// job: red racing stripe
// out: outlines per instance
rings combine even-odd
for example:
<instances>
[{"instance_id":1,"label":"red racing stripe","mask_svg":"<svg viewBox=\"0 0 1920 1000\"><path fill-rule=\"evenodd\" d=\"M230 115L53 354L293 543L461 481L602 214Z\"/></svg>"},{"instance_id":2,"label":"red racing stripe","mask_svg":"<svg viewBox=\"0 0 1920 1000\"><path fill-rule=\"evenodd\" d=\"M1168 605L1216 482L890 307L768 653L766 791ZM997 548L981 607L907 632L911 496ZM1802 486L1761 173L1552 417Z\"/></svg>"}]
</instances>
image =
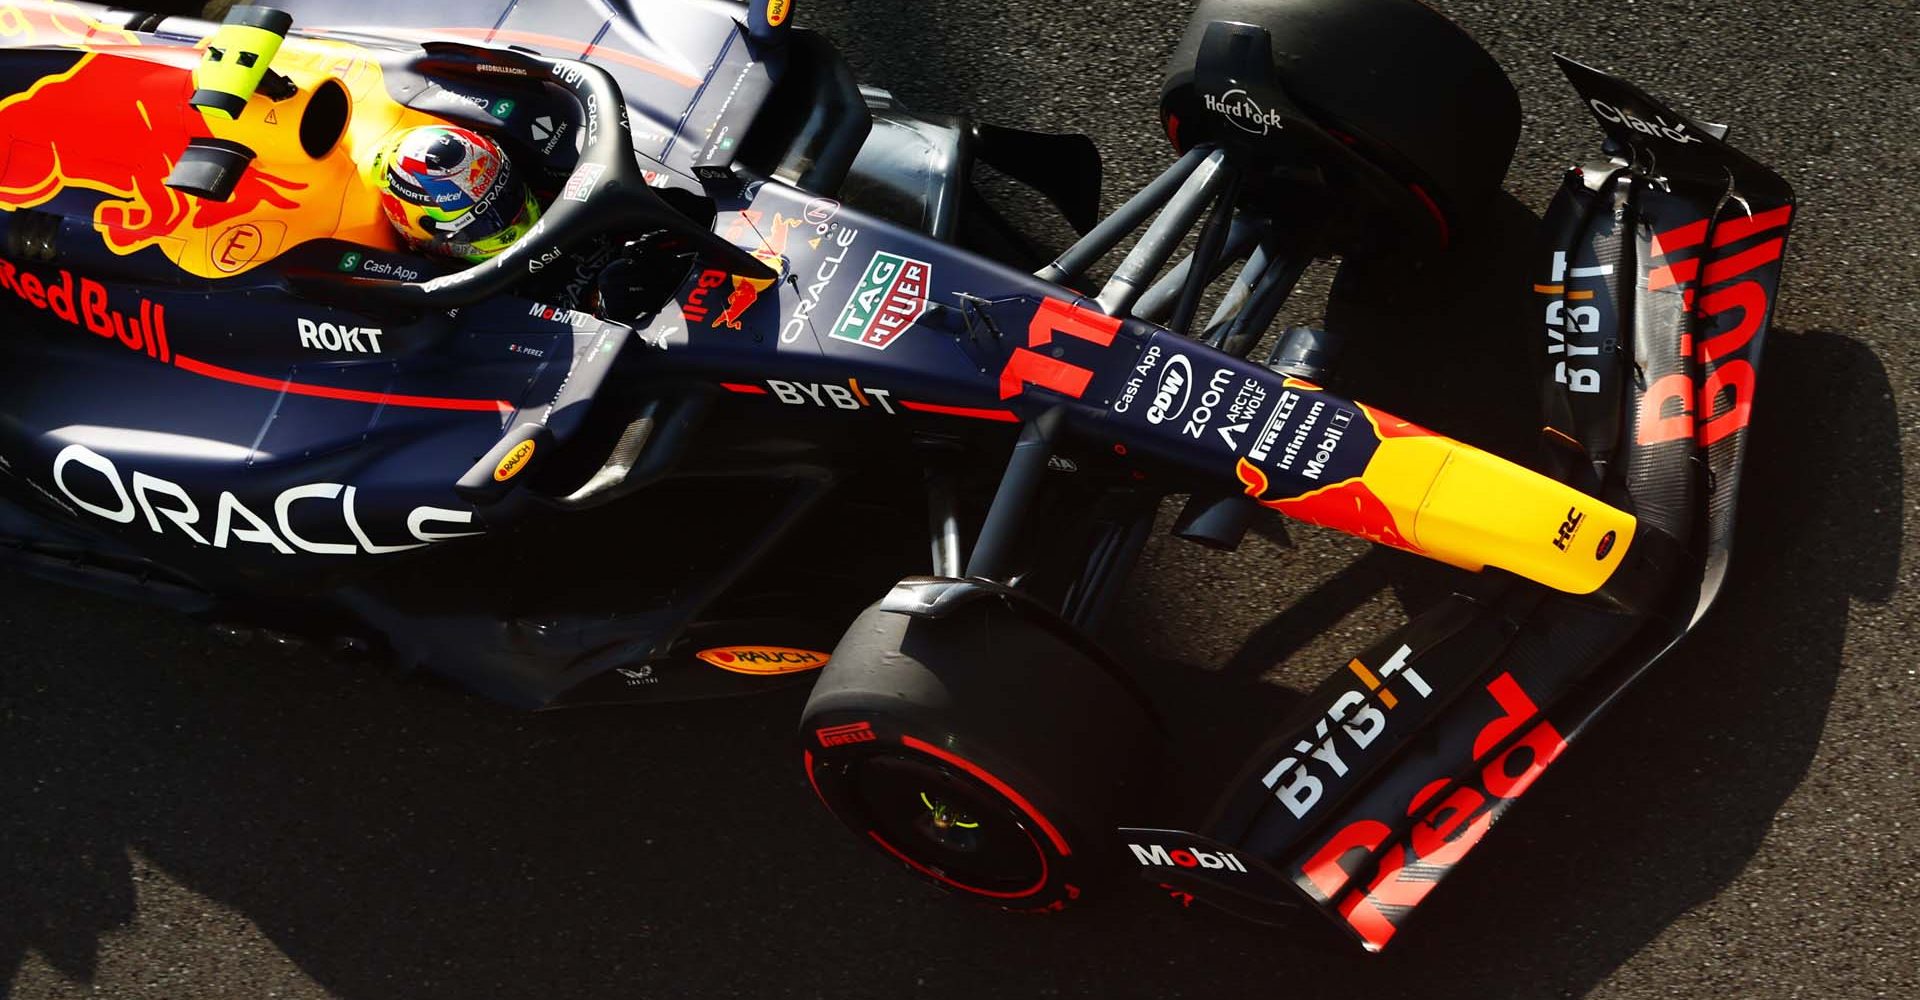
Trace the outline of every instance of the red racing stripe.
<instances>
[{"instance_id":1,"label":"red racing stripe","mask_svg":"<svg viewBox=\"0 0 1920 1000\"><path fill-rule=\"evenodd\" d=\"M185 356L175 355L174 362L177 367L192 374L240 385L288 394L370 404L413 408L494 413L511 413L515 408L512 404L499 400L464 399L391 394L304 384L281 378L268 378L208 364Z\"/></svg>"},{"instance_id":2,"label":"red racing stripe","mask_svg":"<svg viewBox=\"0 0 1920 1000\"><path fill-rule=\"evenodd\" d=\"M1011 411L950 406L945 405L902 400L900 405L912 411L1007 423L1018 423L1021 419Z\"/></svg>"}]
</instances>

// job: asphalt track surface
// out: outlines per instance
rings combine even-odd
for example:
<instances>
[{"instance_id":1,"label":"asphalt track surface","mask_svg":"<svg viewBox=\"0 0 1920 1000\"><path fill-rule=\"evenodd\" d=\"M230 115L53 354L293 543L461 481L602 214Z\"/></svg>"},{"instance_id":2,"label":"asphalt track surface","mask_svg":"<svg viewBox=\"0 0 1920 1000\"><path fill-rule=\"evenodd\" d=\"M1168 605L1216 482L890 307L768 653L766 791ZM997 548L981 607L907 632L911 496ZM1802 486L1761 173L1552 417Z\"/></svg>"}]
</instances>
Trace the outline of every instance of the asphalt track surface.
<instances>
[{"instance_id":1,"label":"asphalt track surface","mask_svg":"<svg viewBox=\"0 0 1920 1000\"><path fill-rule=\"evenodd\" d=\"M1556 49L1627 75L1699 117L1735 124L1734 141L1795 183L1802 203L1759 398L1735 581L1712 618L1537 785L1381 957L1367 957L1315 918L1269 929L1140 893L1054 919L1007 917L924 890L856 844L814 804L790 748L798 697L634 711L527 717L419 680L214 643L192 623L12 579L0 580L0 987L14 996L443 998L514 997L1460 997L1912 997L1920 994L1920 711L1915 464L1904 459L1920 442L1920 213L1908 187L1920 163L1920 14L1912 2L1442 1L1511 71L1527 117L1503 212L1477 266L1409 275L1403 294L1350 314L1387 332L1361 353L1390 378L1372 399L1444 430L1525 445L1532 397L1517 373L1536 336L1524 294L1531 218L1544 208L1562 164L1593 149L1598 137L1547 58ZM1088 131L1110 158L1109 202L1165 163L1152 109L1159 64L1186 14L1180 1L809 0L800 18L843 39L861 74L926 109L978 111L1010 124ZM1155 544L1113 642L1223 707L1219 729L1272 716L1290 695L1249 675L1298 683L1344 660L1434 585L1429 573L1316 530L1291 528L1221 558L1169 539ZM1310 285L1293 317L1321 312Z\"/></svg>"}]
</instances>

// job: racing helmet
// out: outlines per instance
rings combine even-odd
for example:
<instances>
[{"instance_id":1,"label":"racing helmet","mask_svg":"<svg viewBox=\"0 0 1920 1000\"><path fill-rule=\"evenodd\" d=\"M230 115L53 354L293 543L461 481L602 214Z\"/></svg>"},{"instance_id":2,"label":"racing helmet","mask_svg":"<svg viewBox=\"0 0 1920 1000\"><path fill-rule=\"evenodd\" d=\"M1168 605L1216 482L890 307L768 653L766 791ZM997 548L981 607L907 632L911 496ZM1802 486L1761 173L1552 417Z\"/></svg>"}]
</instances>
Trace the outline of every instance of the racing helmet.
<instances>
[{"instance_id":1,"label":"racing helmet","mask_svg":"<svg viewBox=\"0 0 1920 1000\"><path fill-rule=\"evenodd\" d=\"M453 126L435 125L411 128L397 134L380 147L368 165L368 181L378 192L384 214L413 249L478 263L494 257L527 233L540 218L540 207L527 185L516 175L512 161L494 141L474 131Z\"/></svg>"}]
</instances>

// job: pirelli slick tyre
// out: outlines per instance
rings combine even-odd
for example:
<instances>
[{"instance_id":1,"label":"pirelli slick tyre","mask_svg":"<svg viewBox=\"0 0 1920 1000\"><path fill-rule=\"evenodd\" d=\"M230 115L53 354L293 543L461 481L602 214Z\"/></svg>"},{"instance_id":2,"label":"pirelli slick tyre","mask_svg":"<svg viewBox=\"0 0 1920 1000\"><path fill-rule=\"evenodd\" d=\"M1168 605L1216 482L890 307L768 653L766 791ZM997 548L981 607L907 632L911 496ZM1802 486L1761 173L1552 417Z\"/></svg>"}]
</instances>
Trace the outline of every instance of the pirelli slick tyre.
<instances>
[{"instance_id":1,"label":"pirelli slick tyre","mask_svg":"<svg viewBox=\"0 0 1920 1000\"><path fill-rule=\"evenodd\" d=\"M862 842L944 890L1012 911L1058 911L1123 872L1112 837L1123 807L1151 784L1159 745L1156 727L1137 698L1075 643L1000 599L985 597L936 620L871 608L854 623L823 672L801 719L805 768L819 798Z\"/></svg>"}]
</instances>

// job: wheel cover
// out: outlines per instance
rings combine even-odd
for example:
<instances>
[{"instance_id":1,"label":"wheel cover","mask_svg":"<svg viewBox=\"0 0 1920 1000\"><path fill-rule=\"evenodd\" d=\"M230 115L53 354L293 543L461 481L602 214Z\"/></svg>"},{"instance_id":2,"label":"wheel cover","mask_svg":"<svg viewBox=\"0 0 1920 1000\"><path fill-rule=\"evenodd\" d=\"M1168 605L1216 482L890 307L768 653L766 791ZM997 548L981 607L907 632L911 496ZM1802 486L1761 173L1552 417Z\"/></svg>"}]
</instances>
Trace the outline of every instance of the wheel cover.
<instances>
[{"instance_id":1,"label":"wheel cover","mask_svg":"<svg viewBox=\"0 0 1920 1000\"><path fill-rule=\"evenodd\" d=\"M1039 892L1048 881L1048 858L1017 807L993 790L956 771L922 758L878 753L851 764L847 786L867 816L870 836L878 845L924 875L955 888L993 898L1017 898Z\"/></svg>"}]
</instances>

